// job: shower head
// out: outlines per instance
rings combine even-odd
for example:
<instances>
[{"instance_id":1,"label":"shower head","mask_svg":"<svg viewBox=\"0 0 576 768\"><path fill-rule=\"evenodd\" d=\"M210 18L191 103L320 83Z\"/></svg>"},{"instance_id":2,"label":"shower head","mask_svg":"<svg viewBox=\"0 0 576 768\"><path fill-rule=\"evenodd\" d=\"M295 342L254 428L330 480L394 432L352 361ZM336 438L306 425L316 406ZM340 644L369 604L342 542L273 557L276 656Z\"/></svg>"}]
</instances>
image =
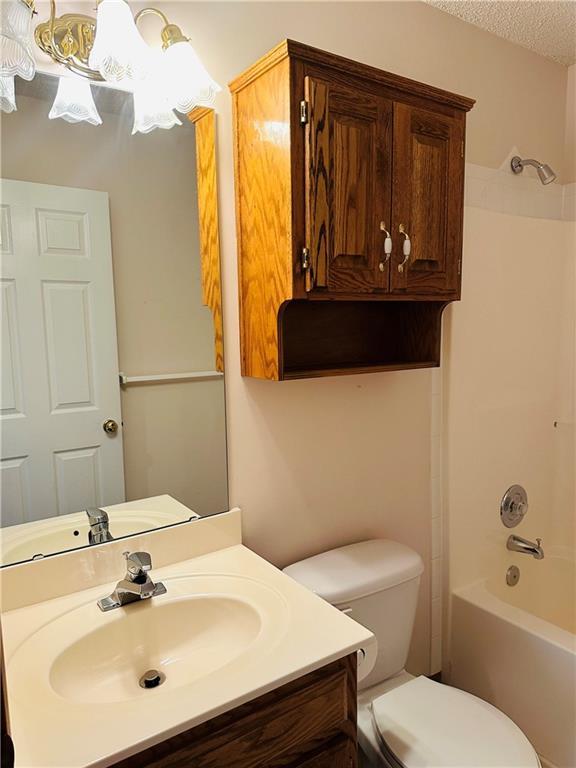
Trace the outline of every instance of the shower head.
<instances>
[{"instance_id":1,"label":"shower head","mask_svg":"<svg viewBox=\"0 0 576 768\"><path fill-rule=\"evenodd\" d=\"M556 179L556 174L549 165L541 163L533 159L522 159L518 156L514 156L511 161L511 169L516 174L520 174L523 170L525 166L529 165L536 168L539 178L542 184L546 185L552 182Z\"/></svg>"}]
</instances>

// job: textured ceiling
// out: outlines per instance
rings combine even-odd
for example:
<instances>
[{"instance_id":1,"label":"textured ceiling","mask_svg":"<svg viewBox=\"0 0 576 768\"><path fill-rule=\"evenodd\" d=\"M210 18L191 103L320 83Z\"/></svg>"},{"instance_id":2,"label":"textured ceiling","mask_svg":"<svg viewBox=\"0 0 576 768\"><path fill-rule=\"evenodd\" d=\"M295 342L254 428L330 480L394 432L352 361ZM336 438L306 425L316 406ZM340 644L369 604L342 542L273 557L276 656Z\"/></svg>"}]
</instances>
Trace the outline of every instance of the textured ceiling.
<instances>
[{"instance_id":1,"label":"textured ceiling","mask_svg":"<svg viewBox=\"0 0 576 768\"><path fill-rule=\"evenodd\" d=\"M432 5L463 20L565 65L575 64L576 58L576 0L424 0Z\"/></svg>"}]
</instances>

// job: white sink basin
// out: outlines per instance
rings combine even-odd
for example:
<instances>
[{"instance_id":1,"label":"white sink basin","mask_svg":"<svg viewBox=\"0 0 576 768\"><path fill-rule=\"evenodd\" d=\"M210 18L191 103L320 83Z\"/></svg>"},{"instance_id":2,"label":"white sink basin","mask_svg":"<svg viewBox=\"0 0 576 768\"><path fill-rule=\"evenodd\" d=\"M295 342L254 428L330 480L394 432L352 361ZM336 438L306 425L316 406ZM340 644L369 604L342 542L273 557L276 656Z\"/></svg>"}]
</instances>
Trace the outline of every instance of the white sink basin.
<instances>
[{"instance_id":1,"label":"white sink basin","mask_svg":"<svg viewBox=\"0 0 576 768\"><path fill-rule=\"evenodd\" d=\"M211 676L234 664L244 664L255 657L265 643L267 652L283 634L287 626L286 602L278 592L257 581L242 576L210 575L194 575L162 579L167 589L165 594L104 613L99 610L94 599L54 617L23 641L8 662L14 687L38 692L38 685L50 697L55 695L73 704L109 705L122 702L150 701L151 696L171 693ZM140 678L150 670L158 670L165 678L158 687L144 688L139 685Z\"/></svg>"},{"instance_id":2,"label":"white sink basin","mask_svg":"<svg viewBox=\"0 0 576 768\"><path fill-rule=\"evenodd\" d=\"M202 596L173 600L167 600L156 598L118 610L120 619L91 630L74 641L55 659L50 671L50 682L55 692L66 698L83 702L101 702L124 701L149 696L153 691L139 686L139 678L151 668L166 675L162 690L184 686L228 664L243 653L254 642L262 628L262 620L257 610L248 603L230 596ZM85 607L73 612L69 618L82 624ZM39 631L37 640L43 643L43 633Z\"/></svg>"}]
</instances>

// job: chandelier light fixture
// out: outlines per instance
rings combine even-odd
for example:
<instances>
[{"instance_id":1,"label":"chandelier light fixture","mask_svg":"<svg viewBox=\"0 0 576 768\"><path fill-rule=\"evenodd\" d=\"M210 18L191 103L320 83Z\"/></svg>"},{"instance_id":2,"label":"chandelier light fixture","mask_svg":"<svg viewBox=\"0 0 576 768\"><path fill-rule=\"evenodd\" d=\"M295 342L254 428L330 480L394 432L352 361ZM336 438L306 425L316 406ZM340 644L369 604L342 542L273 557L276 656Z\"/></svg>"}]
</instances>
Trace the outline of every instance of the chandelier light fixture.
<instances>
[{"instance_id":1,"label":"chandelier light fixture","mask_svg":"<svg viewBox=\"0 0 576 768\"><path fill-rule=\"evenodd\" d=\"M208 73L187 37L177 25L171 24L163 12L153 7L142 9L134 16L126 0L98 0L96 18L81 14L56 15L56 0L50 0L50 19L37 25L32 39L32 18L34 11L34 0L0 0L2 6L0 49L0 108L7 113L15 110L14 76L29 80L34 77L33 39L40 49L55 62L70 71L60 77L57 95L49 115L50 119L60 117L72 123L83 121L96 125L101 123L91 92L90 82L101 83L106 82L132 92L134 101L134 133L147 133L156 128L168 129L181 123L174 111L187 114L196 106L211 107L220 88ZM146 15L155 15L161 22L160 38L163 50L152 49L142 37L138 28L139 21Z\"/></svg>"}]
</instances>

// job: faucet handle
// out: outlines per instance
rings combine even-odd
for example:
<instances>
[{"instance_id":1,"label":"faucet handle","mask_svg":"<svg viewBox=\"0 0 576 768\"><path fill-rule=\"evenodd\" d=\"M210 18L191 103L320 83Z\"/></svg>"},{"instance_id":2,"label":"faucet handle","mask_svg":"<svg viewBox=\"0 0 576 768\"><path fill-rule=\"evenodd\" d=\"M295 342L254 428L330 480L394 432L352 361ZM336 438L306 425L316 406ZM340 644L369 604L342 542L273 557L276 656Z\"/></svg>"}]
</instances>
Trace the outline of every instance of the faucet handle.
<instances>
[{"instance_id":1,"label":"faucet handle","mask_svg":"<svg viewBox=\"0 0 576 768\"><path fill-rule=\"evenodd\" d=\"M88 517L90 525L100 524L109 522L109 518L106 511L98 508L87 508L85 511Z\"/></svg>"},{"instance_id":2,"label":"faucet handle","mask_svg":"<svg viewBox=\"0 0 576 768\"><path fill-rule=\"evenodd\" d=\"M152 563L150 554L146 552L137 552L131 553L127 551L123 553L126 559L128 572L133 576L136 577L143 573L150 571L152 567Z\"/></svg>"}]
</instances>

